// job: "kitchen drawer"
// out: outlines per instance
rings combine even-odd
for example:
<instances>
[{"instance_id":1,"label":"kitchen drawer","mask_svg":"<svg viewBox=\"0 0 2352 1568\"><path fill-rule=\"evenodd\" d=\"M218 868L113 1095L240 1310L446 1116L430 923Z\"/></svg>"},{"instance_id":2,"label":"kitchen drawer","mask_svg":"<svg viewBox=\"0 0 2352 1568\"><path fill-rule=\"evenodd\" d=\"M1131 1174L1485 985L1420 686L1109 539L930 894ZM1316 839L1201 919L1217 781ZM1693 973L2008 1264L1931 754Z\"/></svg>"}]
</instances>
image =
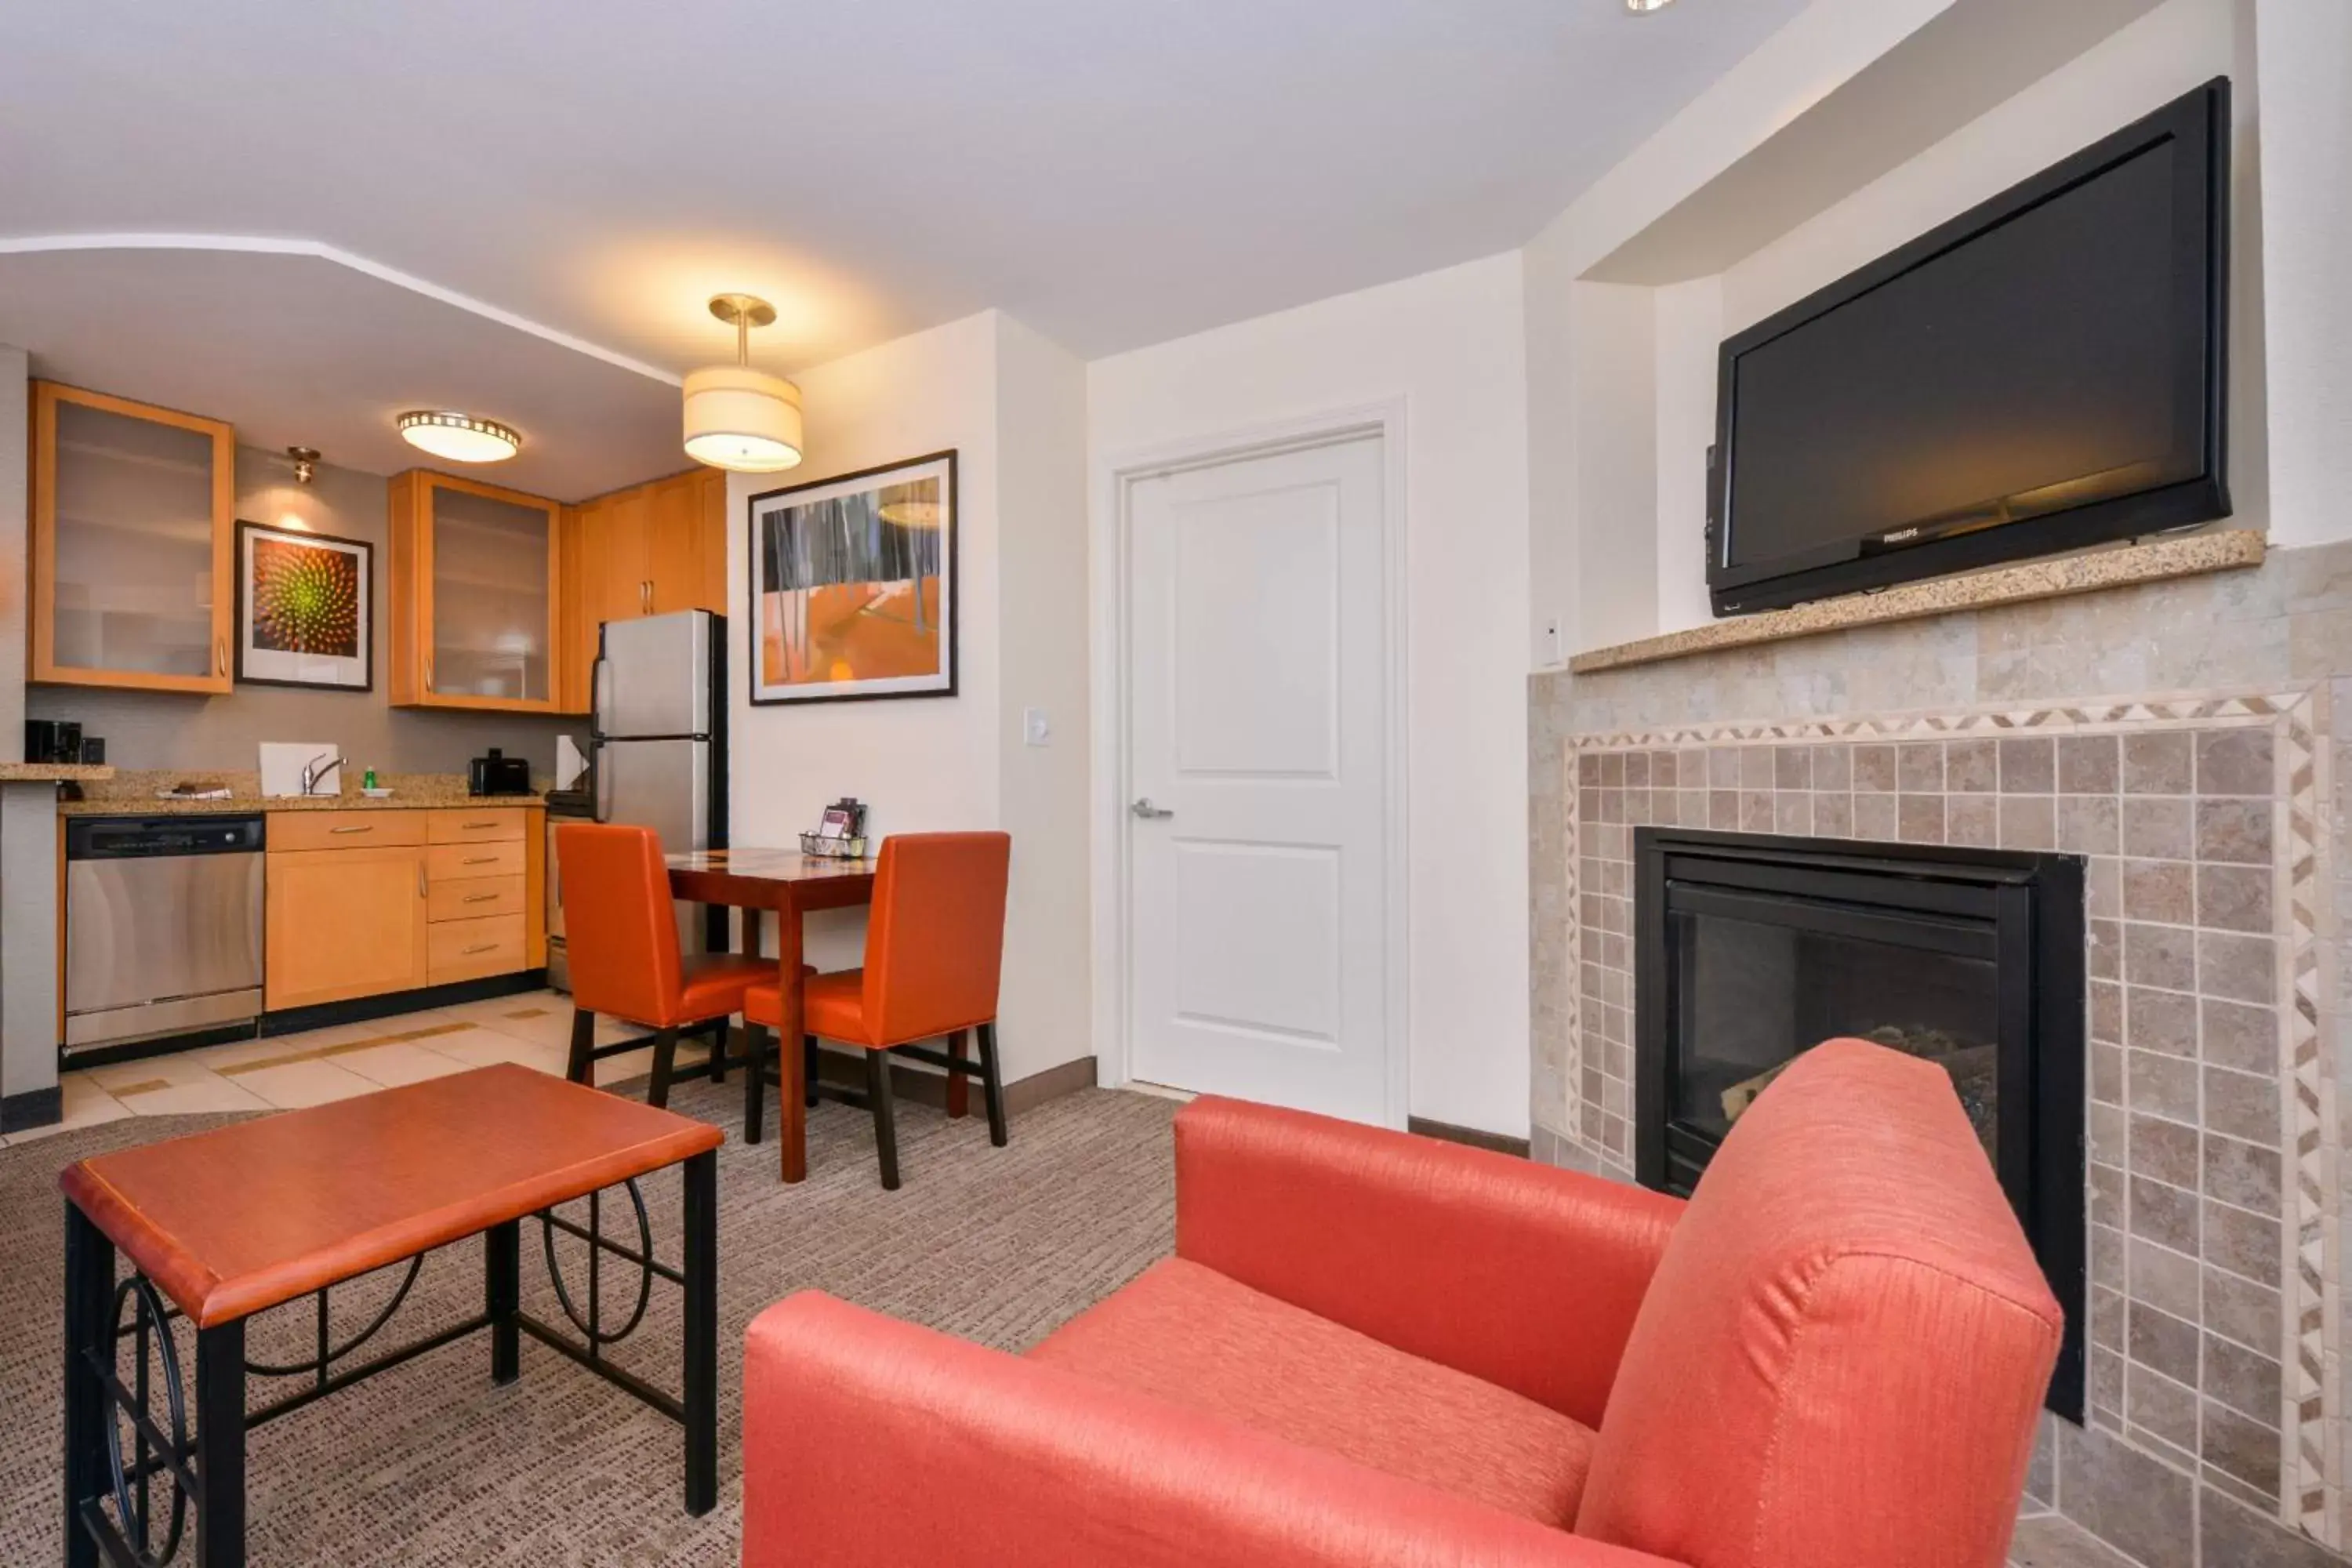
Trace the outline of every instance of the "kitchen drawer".
<instances>
[{"instance_id":1,"label":"kitchen drawer","mask_svg":"<svg viewBox=\"0 0 2352 1568\"><path fill-rule=\"evenodd\" d=\"M428 984L437 984L520 971L525 968L525 917L517 914L445 921L428 926Z\"/></svg>"},{"instance_id":2,"label":"kitchen drawer","mask_svg":"<svg viewBox=\"0 0 2352 1568\"><path fill-rule=\"evenodd\" d=\"M428 813L428 842L436 845L520 841L525 836L528 809L513 806L461 809L434 809Z\"/></svg>"},{"instance_id":3,"label":"kitchen drawer","mask_svg":"<svg viewBox=\"0 0 2352 1568\"><path fill-rule=\"evenodd\" d=\"M426 850L428 877L434 881L525 876L526 868L526 846L520 840L506 843L433 845Z\"/></svg>"},{"instance_id":4,"label":"kitchen drawer","mask_svg":"<svg viewBox=\"0 0 2352 1568\"><path fill-rule=\"evenodd\" d=\"M516 875L443 880L432 883L429 891L429 920L437 922L526 912L526 878Z\"/></svg>"},{"instance_id":5,"label":"kitchen drawer","mask_svg":"<svg viewBox=\"0 0 2352 1568\"><path fill-rule=\"evenodd\" d=\"M426 812L412 810L363 809L360 810L289 810L268 813L267 824L267 848L272 852L423 845L426 840Z\"/></svg>"}]
</instances>

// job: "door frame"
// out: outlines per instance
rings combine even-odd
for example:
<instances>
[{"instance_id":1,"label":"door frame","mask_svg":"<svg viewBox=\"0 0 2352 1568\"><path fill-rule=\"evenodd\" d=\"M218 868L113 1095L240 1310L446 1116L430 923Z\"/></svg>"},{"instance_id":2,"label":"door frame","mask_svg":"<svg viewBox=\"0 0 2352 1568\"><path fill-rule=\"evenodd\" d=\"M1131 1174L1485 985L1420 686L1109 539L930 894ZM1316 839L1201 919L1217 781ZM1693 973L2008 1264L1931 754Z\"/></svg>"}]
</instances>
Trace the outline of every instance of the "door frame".
<instances>
[{"instance_id":1,"label":"door frame","mask_svg":"<svg viewBox=\"0 0 2352 1568\"><path fill-rule=\"evenodd\" d=\"M1383 1122L1399 1130L1407 1125L1410 1080L1408 733L1410 721L1406 554L1406 397L1401 396L1106 455L1092 462L1089 542L1091 776L1091 1011L1099 1082L1113 1088L1131 1081L1131 942L1129 930L1131 757L1127 696L1132 670L1128 612L1134 487L1141 481L1186 471L1372 437L1382 443L1382 607L1384 647L1383 873L1387 898L1384 939Z\"/></svg>"}]
</instances>

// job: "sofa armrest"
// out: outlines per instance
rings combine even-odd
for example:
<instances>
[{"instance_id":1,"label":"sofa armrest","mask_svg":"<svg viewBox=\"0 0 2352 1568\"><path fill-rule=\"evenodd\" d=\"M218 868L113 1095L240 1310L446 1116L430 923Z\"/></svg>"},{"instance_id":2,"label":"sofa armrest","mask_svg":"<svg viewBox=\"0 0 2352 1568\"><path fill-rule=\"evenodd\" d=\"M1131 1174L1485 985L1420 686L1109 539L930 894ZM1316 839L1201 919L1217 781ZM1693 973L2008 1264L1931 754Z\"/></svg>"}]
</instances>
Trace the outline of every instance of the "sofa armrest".
<instances>
[{"instance_id":1,"label":"sofa armrest","mask_svg":"<svg viewBox=\"0 0 2352 1568\"><path fill-rule=\"evenodd\" d=\"M1495 1383L1597 1428L1638 1309L1684 1202L1674 1197L1486 1151L1276 1108L1203 1097L1176 1117L1177 1253L1253 1288L1394 1347Z\"/></svg>"},{"instance_id":2,"label":"sofa armrest","mask_svg":"<svg viewBox=\"0 0 2352 1568\"><path fill-rule=\"evenodd\" d=\"M1069 1568L1111 1563L1143 1568L1245 1563L1271 1568L1413 1568L1472 1562L1498 1568L1672 1568L1661 1559L1561 1532L1204 1415L803 1291L763 1311L747 1331L743 1434L745 1568L943 1563Z\"/></svg>"}]
</instances>

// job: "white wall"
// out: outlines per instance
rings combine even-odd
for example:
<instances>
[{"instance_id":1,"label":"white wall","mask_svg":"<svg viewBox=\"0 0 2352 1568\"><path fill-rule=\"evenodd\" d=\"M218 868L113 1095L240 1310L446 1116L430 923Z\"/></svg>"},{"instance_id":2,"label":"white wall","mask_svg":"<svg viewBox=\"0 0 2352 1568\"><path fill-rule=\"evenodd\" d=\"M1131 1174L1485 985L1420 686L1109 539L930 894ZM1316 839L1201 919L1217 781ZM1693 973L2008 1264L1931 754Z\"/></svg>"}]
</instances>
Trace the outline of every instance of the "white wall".
<instances>
[{"instance_id":1,"label":"white wall","mask_svg":"<svg viewBox=\"0 0 2352 1568\"><path fill-rule=\"evenodd\" d=\"M1520 258L1503 255L1096 362L1087 368L1092 465L1099 477L1133 454L1220 438L1396 398L1405 403L1407 569L1409 862L1410 992L1411 1113L1520 1137L1528 1131L1524 688L1528 489L1525 353Z\"/></svg>"},{"instance_id":2,"label":"white wall","mask_svg":"<svg viewBox=\"0 0 2352 1568\"><path fill-rule=\"evenodd\" d=\"M1008 1081L1090 1054L1086 912L1089 845L1085 829L1087 602L1083 366L1058 346L992 310L802 373L807 458L787 476L730 476L730 604L746 603L749 575L747 504L752 495L951 448L958 452L957 696L756 708L748 700L749 627L735 616L730 700L730 836L740 845L787 845L843 794L869 803L871 834L1003 828L1014 837L999 1036ZM810 961L829 969L860 962L864 917L845 911L809 917ZM1020 745L1021 710L1046 707L1057 731L1046 749Z\"/></svg>"},{"instance_id":3,"label":"white wall","mask_svg":"<svg viewBox=\"0 0 2352 1568\"><path fill-rule=\"evenodd\" d=\"M1056 343L1000 312L996 410L1000 483L1000 709L996 717L1001 824L1014 842L1003 994L1003 1045L1009 1063L1046 1065L1092 1054L1089 791L1089 591L1085 364ZM1039 708L1051 727L1046 745L1029 745L1022 733L1024 711Z\"/></svg>"},{"instance_id":4,"label":"white wall","mask_svg":"<svg viewBox=\"0 0 2352 1568\"><path fill-rule=\"evenodd\" d=\"M2352 5L2343 0L2254 0L2255 49L2262 84L2263 255L2265 294L2272 538L2280 544L2304 544L2352 536L2352 291L2346 289L2347 259L2352 259Z\"/></svg>"}]
</instances>

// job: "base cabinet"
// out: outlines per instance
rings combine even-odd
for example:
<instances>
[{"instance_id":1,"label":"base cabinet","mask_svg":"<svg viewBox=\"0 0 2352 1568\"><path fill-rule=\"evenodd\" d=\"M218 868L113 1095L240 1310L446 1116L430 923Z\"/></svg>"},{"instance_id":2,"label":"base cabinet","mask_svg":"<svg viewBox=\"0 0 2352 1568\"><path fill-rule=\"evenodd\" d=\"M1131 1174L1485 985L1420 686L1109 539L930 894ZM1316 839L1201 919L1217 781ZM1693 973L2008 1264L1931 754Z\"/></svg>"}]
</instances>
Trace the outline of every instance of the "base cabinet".
<instances>
[{"instance_id":1,"label":"base cabinet","mask_svg":"<svg viewBox=\"0 0 2352 1568\"><path fill-rule=\"evenodd\" d=\"M429 952L425 852L421 846L397 846L276 851L266 855L265 1006L275 1011L421 987L428 984Z\"/></svg>"},{"instance_id":2,"label":"base cabinet","mask_svg":"<svg viewBox=\"0 0 2352 1568\"><path fill-rule=\"evenodd\" d=\"M289 812L272 816L266 865L265 1007L273 1012L518 973L544 963L544 922L533 914L541 900L542 811L530 807Z\"/></svg>"}]
</instances>

